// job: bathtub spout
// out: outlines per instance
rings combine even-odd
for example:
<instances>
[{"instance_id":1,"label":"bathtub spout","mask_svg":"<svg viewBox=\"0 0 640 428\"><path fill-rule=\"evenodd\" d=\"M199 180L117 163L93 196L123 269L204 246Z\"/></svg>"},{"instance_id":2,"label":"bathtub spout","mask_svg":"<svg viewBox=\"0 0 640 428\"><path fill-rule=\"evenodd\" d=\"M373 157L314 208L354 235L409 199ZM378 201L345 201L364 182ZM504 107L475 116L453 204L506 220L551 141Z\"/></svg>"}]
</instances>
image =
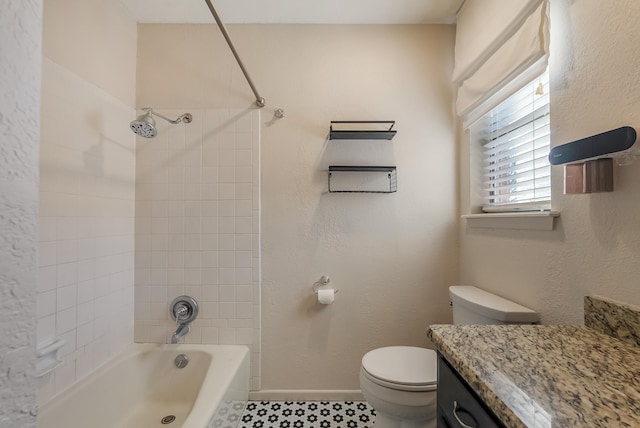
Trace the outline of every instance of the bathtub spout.
<instances>
[{"instance_id":1,"label":"bathtub spout","mask_svg":"<svg viewBox=\"0 0 640 428\"><path fill-rule=\"evenodd\" d=\"M189 332L190 328L189 323L181 323L173 334L171 340L171 344L177 344L179 340Z\"/></svg>"}]
</instances>

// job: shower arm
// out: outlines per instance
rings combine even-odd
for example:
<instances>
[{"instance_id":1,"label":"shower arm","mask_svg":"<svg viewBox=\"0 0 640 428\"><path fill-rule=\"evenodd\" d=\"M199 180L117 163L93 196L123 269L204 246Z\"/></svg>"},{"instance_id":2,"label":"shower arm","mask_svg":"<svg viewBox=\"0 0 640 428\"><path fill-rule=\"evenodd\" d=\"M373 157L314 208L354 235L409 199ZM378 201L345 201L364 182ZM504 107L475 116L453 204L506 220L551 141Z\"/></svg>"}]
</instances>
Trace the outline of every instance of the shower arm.
<instances>
[{"instance_id":1,"label":"shower arm","mask_svg":"<svg viewBox=\"0 0 640 428\"><path fill-rule=\"evenodd\" d=\"M176 119L174 120L160 114L156 112L151 108L147 107L143 108L142 109L142 110L150 113L153 115L161 118L172 124L177 124L181 122L190 123L192 120L192 116L190 113L186 113L180 116Z\"/></svg>"},{"instance_id":2,"label":"shower arm","mask_svg":"<svg viewBox=\"0 0 640 428\"><path fill-rule=\"evenodd\" d=\"M266 102L264 98L260 96L248 73L233 44L228 34L224 25L210 0L205 0L210 11L225 39L238 64L254 94L256 98L255 104L261 108L265 106Z\"/></svg>"}]
</instances>

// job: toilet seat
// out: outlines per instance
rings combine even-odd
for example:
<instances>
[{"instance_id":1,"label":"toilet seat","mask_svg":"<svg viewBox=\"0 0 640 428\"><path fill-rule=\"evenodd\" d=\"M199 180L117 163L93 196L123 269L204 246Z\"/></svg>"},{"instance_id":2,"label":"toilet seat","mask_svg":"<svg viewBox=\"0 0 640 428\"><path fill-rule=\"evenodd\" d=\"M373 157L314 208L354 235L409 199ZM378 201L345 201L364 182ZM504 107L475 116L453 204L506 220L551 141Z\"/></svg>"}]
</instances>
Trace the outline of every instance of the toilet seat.
<instances>
[{"instance_id":1,"label":"toilet seat","mask_svg":"<svg viewBox=\"0 0 640 428\"><path fill-rule=\"evenodd\" d=\"M422 348L406 346L393 346L375 349L365 354L362 360L362 372L367 379L381 386L398 390L409 391L432 391L437 389L437 359L436 354L433 350Z\"/></svg>"}]
</instances>

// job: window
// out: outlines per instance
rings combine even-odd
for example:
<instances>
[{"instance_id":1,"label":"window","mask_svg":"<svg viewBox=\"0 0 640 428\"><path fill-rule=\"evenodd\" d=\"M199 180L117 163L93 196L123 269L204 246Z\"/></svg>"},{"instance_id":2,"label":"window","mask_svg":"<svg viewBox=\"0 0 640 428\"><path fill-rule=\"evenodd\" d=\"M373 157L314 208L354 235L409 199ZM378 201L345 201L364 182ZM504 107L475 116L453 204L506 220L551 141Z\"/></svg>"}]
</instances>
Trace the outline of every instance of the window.
<instances>
[{"instance_id":1,"label":"window","mask_svg":"<svg viewBox=\"0 0 640 428\"><path fill-rule=\"evenodd\" d=\"M548 159L550 144L549 75L545 72L494 108L471 127L472 137L481 147L482 164L480 178L482 189L482 211L487 212L550 210L551 188L550 166Z\"/></svg>"}]
</instances>

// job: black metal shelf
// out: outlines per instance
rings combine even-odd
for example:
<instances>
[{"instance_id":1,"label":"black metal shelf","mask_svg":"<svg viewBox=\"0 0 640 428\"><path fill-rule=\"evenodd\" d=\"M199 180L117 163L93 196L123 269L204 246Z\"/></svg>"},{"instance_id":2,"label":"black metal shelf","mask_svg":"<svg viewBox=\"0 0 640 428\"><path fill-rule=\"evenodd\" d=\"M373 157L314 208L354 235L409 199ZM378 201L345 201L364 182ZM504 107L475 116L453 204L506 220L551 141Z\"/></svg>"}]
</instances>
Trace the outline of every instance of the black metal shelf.
<instances>
[{"instance_id":1,"label":"black metal shelf","mask_svg":"<svg viewBox=\"0 0 640 428\"><path fill-rule=\"evenodd\" d=\"M395 166L329 166L328 177L328 188L330 193L393 193L397 191L397 175ZM341 188L332 187L332 178L334 178L334 173L371 173L370 180L361 181L356 183L357 187L351 187L345 186ZM382 179L379 174L385 174L386 180Z\"/></svg>"},{"instance_id":2,"label":"black metal shelf","mask_svg":"<svg viewBox=\"0 0 640 428\"><path fill-rule=\"evenodd\" d=\"M395 121L331 121L329 137L330 140L389 140L393 139L397 131L392 129L395 124ZM348 125L346 124L361 125L389 124L388 129L381 130L377 129L334 129L334 125ZM367 125L361 128L367 128Z\"/></svg>"}]
</instances>

